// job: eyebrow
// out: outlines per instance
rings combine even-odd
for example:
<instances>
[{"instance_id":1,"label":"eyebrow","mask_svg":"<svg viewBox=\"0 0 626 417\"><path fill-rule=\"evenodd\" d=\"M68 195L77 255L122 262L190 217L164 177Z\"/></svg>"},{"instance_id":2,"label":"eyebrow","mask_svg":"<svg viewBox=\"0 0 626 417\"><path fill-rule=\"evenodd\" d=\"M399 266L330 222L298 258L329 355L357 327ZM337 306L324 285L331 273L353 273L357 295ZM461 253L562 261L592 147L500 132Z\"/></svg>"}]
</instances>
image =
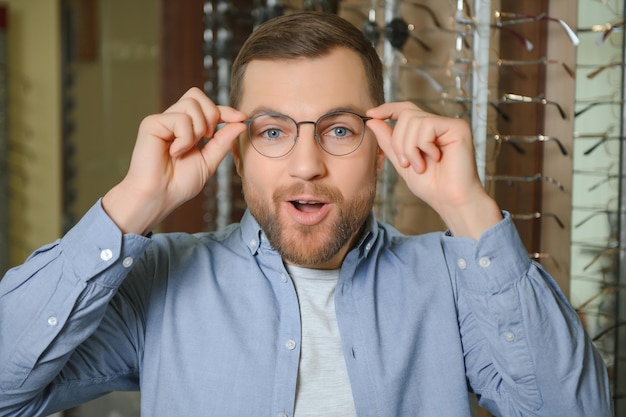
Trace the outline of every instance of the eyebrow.
<instances>
[{"instance_id":1,"label":"eyebrow","mask_svg":"<svg viewBox=\"0 0 626 417\"><path fill-rule=\"evenodd\" d=\"M249 117L254 117L261 114L274 113L286 116L293 118L292 116L267 106L257 106L249 115ZM317 117L321 117L327 114L340 111L346 111L362 115L366 112L365 111L354 106L348 106L340 106L329 109L319 116Z\"/></svg>"}]
</instances>

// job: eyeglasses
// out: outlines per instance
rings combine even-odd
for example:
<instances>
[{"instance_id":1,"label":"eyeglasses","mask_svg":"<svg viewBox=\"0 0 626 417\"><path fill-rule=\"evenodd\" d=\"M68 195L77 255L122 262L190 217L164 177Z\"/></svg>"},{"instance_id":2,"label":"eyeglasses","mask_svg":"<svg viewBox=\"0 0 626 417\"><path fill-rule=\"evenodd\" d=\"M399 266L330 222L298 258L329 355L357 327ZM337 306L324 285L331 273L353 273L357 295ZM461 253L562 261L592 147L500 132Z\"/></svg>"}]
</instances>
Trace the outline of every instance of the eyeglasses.
<instances>
[{"instance_id":1,"label":"eyeglasses","mask_svg":"<svg viewBox=\"0 0 626 417\"><path fill-rule=\"evenodd\" d=\"M248 126L248 134L250 142L256 151L267 158L279 158L285 156L294 148L299 135L299 129L302 124L312 124L315 132L315 139L323 150L329 154L336 156L344 156L352 153L358 149L363 140L366 127L364 123L372 118L347 111L335 111L323 115L316 121L303 121L297 122L292 118L286 115L273 112L263 113L242 122Z\"/></svg>"},{"instance_id":2,"label":"eyeglasses","mask_svg":"<svg viewBox=\"0 0 626 417\"><path fill-rule=\"evenodd\" d=\"M567 119L567 115L565 111L561 105L557 102L548 100L541 94L535 97L524 96L519 94L505 93L500 101L502 103L536 103L544 105L552 105L556 107L562 119L565 120Z\"/></svg>"},{"instance_id":3,"label":"eyeglasses","mask_svg":"<svg viewBox=\"0 0 626 417\"><path fill-rule=\"evenodd\" d=\"M525 150L516 144L519 143L543 143L552 142L556 143L562 155L567 156L568 152L564 145L558 138L541 134L533 135L509 135L493 134L486 137L495 141L498 143L502 143L502 142L511 144L516 151L520 154L525 154Z\"/></svg>"},{"instance_id":4,"label":"eyeglasses","mask_svg":"<svg viewBox=\"0 0 626 417\"><path fill-rule=\"evenodd\" d=\"M565 192L564 186L557 180L551 177L542 175L538 173L534 175L523 176L501 175L490 175L486 176L486 180L491 181L504 181L509 183L518 182L534 182L541 181L553 183L555 185L562 191Z\"/></svg>"},{"instance_id":5,"label":"eyeglasses","mask_svg":"<svg viewBox=\"0 0 626 417\"><path fill-rule=\"evenodd\" d=\"M615 106L617 105L624 104L626 100L606 100L602 101L594 101L588 104L584 107L581 109L576 111L573 117L577 117L583 114L589 110L597 106L604 105L611 105Z\"/></svg>"},{"instance_id":6,"label":"eyeglasses","mask_svg":"<svg viewBox=\"0 0 626 417\"><path fill-rule=\"evenodd\" d=\"M598 67L593 71L586 75L588 79L592 79L596 77L597 75L606 70L626 65L623 61L614 61L607 64ZM613 77L616 78L618 77Z\"/></svg>"},{"instance_id":7,"label":"eyeglasses","mask_svg":"<svg viewBox=\"0 0 626 417\"><path fill-rule=\"evenodd\" d=\"M511 218L515 220L532 220L545 218L549 217L553 218L561 229L565 229L565 225L561 219L555 213L543 212L534 212L530 213L526 213L518 214L512 213Z\"/></svg>"},{"instance_id":8,"label":"eyeglasses","mask_svg":"<svg viewBox=\"0 0 626 417\"><path fill-rule=\"evenodd\" d=\"M599 45L607 40L613 32L620 30L626 23L624 20L618 22L614 23L610 23L593 25L591 27L583 28L578 28L578 32L597 33L602 32L602 35L595 42Z\"/></svg>"},{"instance_id":9,"label":"eyeglasses","mask_svg":"<svg viewBox=\"0 0 626 417\"><path fill-rule=\"evenodd\" d=\"M518 13L495 11L496 22L495 26L499 28L504 26L532 22L537 22L542 20L546 20L559 23L566 33L572 44L576 47L579 43L579 40L576 34L565 21L559 18L555 18L542 13L538 15L530 15Z\"/></svg>"},{"instance_id":10,"label":"eyeglasses","mask_svg":"<svg viewBox=\"0 0 626 417\"><path fill-rule=\"evenodd\" d=\"M616 129L616 125L612 123L606 131L602 132L596 132L584 133L574 132L574 140L587 139L597 139L596 142L591 145L585 150L583 151L583 155L585 156L589 155L603 144L607 155L614 157L619 157L621 149L620 143L623 139L622 137L617 135L611 136L611 133Z\"/></svg>"},{"instance_id":11,"label":"eyeglasses","mask_svg":"<svg viewBox=\"0 0 626 417\"><path fill-rule=\"evenodd\" d=\"M549 59L545 56L535 60L515 60L503 59L499 58L494 62L489 64L494 65L501 67L516 67L532 65L537 65L544 64L542 65L556 64L560 65L566 72L570 78L575 79L575 72L569 65L562 61L551 59Z\"/></svg>"},{"instance_id":12,"label":"eyeglasses","mask_svg":"<svg viewBox=\"0 0 626 417\"><path fill-rule=\"evenodd\" d=\"M601 186L607 185L611 191L616 190L619 184L620 179L624 177L626 174L621 174L615 171L619 171L619 165L612 163L605 168L601 169L583 170L585 169L574 169L573 172L577 177L582 188L584 182L586 187L588 185L587 191L590 192L595 190ZM600 177L600 181L594 181L590 186L589 184L593 178L597 178Z\"/></svg>"}]
</instances>

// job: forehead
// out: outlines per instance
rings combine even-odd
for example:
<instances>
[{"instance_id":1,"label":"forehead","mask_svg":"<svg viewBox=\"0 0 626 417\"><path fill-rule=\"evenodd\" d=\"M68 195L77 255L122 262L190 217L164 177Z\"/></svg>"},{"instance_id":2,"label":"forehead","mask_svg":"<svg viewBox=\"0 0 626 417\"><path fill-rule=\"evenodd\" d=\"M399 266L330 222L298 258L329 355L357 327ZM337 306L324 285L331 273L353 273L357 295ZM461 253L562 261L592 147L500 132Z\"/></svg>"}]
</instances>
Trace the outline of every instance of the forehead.
<instances>
[{"instance_id":1,"label":"forehead","mask_svg":"<svg viewBox=\"0 0 626 417\"><path fill-rule=\"evenodd\" d=\"M258 109L270 109L296 117L317 117L331 109L342 108L349 108L363 112L373 106L367 78L363 64L356 52L346 48L337 48L322 57L272 60L254 60L248 63L243 79L240 110L251 115Z\"/></svg>"}]
</instances>

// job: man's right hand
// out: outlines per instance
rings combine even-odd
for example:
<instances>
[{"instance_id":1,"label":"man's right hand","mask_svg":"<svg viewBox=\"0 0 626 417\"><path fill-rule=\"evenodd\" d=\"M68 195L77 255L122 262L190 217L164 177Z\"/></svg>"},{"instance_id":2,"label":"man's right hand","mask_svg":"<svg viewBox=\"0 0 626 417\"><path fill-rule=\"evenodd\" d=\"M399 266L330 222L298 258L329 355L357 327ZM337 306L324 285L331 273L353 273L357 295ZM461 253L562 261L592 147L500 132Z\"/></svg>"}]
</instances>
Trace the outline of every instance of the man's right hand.
<instances>
[{"instance_id":1,"label":"man's right hand","mask_svg":"<svg viewBox=\"0 0 626 417\"><path fill-rule=\"evenodd\" d=\"M123 180L109 191L103 198L103 208L124 233L145 234L158 225L166 216L183 203L194 197L201 191L209 177L213 175L220 163L231 149L238 135L245 131L246 125L241 122L247 118L245 114L227 106L216 106L199 88L191 88L173 105L163 113L146 117L140 125L128 172ZM200 149L198 144L204 138L209 138L208 143ZM216 131L219 123L227 123L223 127Z\"/></svg>"}]
</instances>

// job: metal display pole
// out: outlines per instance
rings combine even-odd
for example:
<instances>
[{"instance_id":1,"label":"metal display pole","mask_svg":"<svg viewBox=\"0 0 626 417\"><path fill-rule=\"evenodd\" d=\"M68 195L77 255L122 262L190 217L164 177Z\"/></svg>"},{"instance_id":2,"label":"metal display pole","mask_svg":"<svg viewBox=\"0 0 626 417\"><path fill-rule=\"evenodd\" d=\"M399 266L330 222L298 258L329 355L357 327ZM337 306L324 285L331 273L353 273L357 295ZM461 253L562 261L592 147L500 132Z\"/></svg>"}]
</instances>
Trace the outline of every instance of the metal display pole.
<instances>
[{"instance_id":1,"label":"metal display pole","mask_svg":"<svg viewBox=\"0 0 626 417\"><path fill-rule=\"evenodd\" d=\"M282 0L268 0L251 10L241 6L231 0L218 0L216 1L207 1L204 6L206 25L204 37L205 51L204 67L212 73L212 78L205 86L205 91L217 104L228 105L230 98L230 80L233 57L237 49L234 30L238 27L233 18L250 18L253 22L253 28L271 18L284 14L285 6ZM232 222L233 213L236 209L233 203L235 197L232 192L233 184L234 161L230 152L218 167L215 177L215 198L208 189L207 199L215 199L214 202L205 201L205 206L215 206L214 218L209 214L205 212L205 224L211 229L211 221L215 220L214 228L218 230L223 228Z\"/></svg>"},{"instance_id":2,"label":"metal display pole","mask_svg":"<svg viewBox=\"0 0 626 417\"><path fill-rule=\"evenodd\" d=\"M471 86L472 96L470 100L471 112L471 123L474 140L479 177L483 183L486 175L486 153L487 123L489 64L491 9L491 0L475 0L473 18L469 18L469 11L465 10L466 0L457 0L455 20L462 28L458 30L458 34L455 48L460 52L464 47L465 26L469 26L472 30L472 48L473 60L475 64L471 74ZM400 0L387 0L384 5L385 32L386 40L382 46L382 57L384 68L383 78L386 101L397 101L399 71L402 59L399 51L408 37L407 24L399 16ZM379 180L380 219L385 222L393 223L396 210L394 191L397 180L397 173L391 164L386 160L384 170ZM366 28L372 29L375 21L376 0L373 1ZM378 36L370 30L366 34Z\"/></svg>"},{"instance_id":3,"label":"metal display pole","mask_svg":"<svg viewBox=\"0 0 626 417\"><path fill-rule=\"evenodd\" d=\"M233 33L227 21L224 17L228 12L232 6L228 0L223 0L217 2L217 13L223 18L218 18L218 22L222 24L217 28L215 41L217 60L217 104L229 105L230 83L230 70L232 65L233 39ZM231 222L232 210L232 175L234 162L229 152L226 157L218 167L217 172L217 191L216 195L217 207L216 226L218 230L225 228Z\"/></svg>"},{"instance_id":4,"label":"metal display pole","mask_svg":"<svg viewBox=\"0 0 626 417\"><path fill-rule=\"evenodd\" d=\"M619 204L618 208L619 218L617 227L619 231L619 252L617 267L617 286L623 290L616 292L615 323L615 371L613 385L614 411L616 416L626 414L626 359L623 354L626 350L626 291L622 289L626 287L626 226L626 182L624 178L626 171L626 147L623 140L626 136L626 105L623 104L626 97L626 67L622 66L621 75L621 95L620 146ZM622 30L622 48L621 52L622 63L626 58L626 50L624 46L626 39L626 32ZM624 18L626 18L626 7L622 5Z\"/></svg>"},{"instance_id":5,"label":"metal display pole","mask_svg":"<svg viewBox=\"0 0 626 417\"><path fill-rule=\"evenodd\" d=\"M232 64L233 36L229 21L229 16L233 9L231 2L227 0L218 0L217 2L207 1L204 5L205 28L204 35L204 68L213 73L212 77L204 86L205 93L218 104L228 104L230 89L230 69ZM205 205L205 224L208 230L225 228L231 222L232 212L232 183L231 179L233 167L232 155L228 154L218 167L215 176L215 197L207 187ZM208 208L214 206L214 211Z\"/></svg>"},{"instance_id":6,"label":"metal display pole","mask_svg":"<svg viewBox=\"0 0 626 417\"><path fill-rule=\"evenodd\" d=\"M396 207L394 195L394 190L397 179L397 174L393 165L386 158L383 172L379 179L378 191L380 202L380 209L378 215L381 221L389 223L393 223L395 215ZM395 46L389 41L384 41L382 47L382 57L384 69L383 76L385 98L387 102L396 101L397 97L397 88L399 61L399 57ZM393 33L388 33L394 29L390 24L399 14L399 0L386 0L384 8L384 20L387 22L386 31L387 36L395 37ZM377 0L372 0L373 2L371 10L375 12ZM370 16L370 20L375 20L375 16Z\"/></svg>"},{"instance_id":7,"label":"metal display pole","mask_svg":"<svg viewBox=\"0 0 626 417\"><path fill-rule=\"evenodd\" d=\"M474 0L474 13L476 20L475 29L473 33L473 42L472 42L475 67L472 73L472 102L471 123L474 141L475 154L479 177L484 184L486 172L486 151L487 125L489 62L490 38L491 8L491 0ZM456 6L462 8L463 0L458 0L459 5Z\"/></svg>"}]
</instances>

